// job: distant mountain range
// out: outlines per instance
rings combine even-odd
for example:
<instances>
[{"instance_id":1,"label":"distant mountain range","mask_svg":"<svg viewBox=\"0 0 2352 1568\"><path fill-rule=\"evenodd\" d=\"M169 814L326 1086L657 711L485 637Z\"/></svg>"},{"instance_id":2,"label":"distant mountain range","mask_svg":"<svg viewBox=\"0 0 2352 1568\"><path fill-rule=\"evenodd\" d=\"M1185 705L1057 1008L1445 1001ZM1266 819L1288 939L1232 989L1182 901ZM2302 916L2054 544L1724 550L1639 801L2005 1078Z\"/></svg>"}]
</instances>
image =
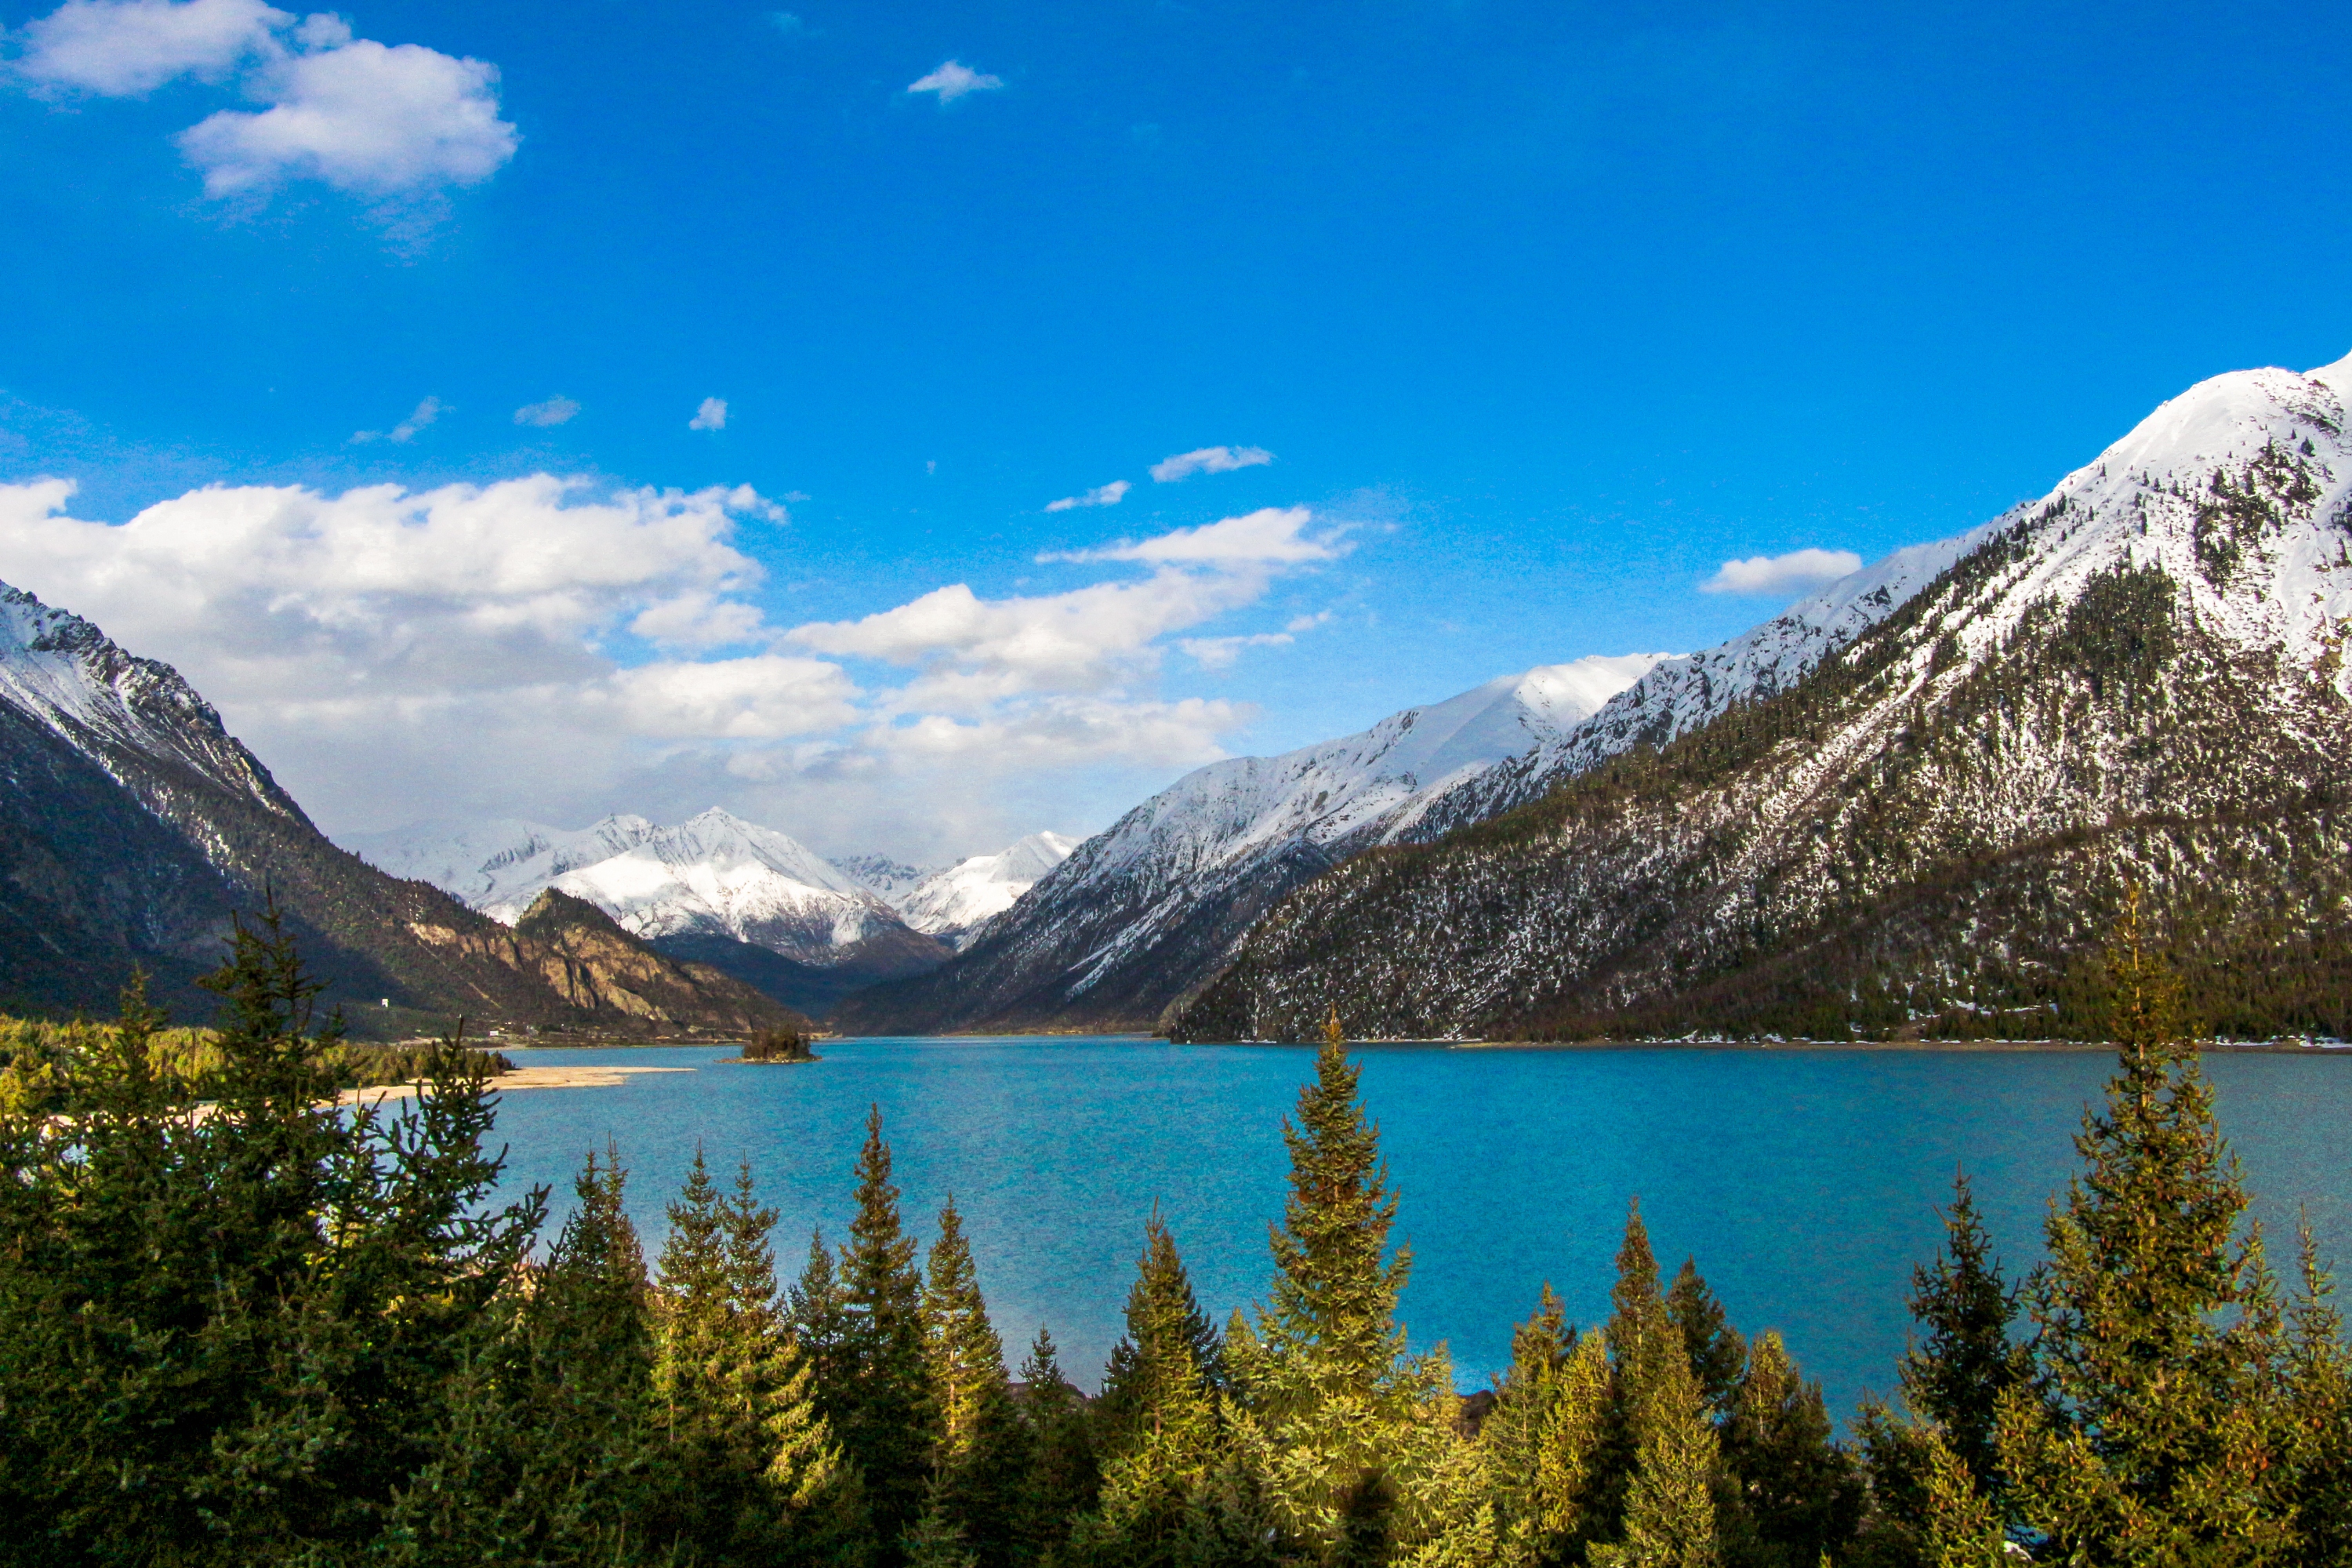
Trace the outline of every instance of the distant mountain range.
<instances>
[{"instance_id":1,"label":"distant mountain range","mask_svg":"<svg viewBox=\"0 0 2352 1568\"><path fill-rule=\"evenodd\" d=\"M676 826L660 826L639 816L614 816L575 831L510 818L467 824L427 822L387 833L348 836L348 847L387 872L431 883L502 923L513 924L536 898L551 889L602 910L621 927L667 953L715 966L798 1008L821 1012L855 989L936 968L982 923L1000 913L1068 853L1075 841L1051 833L1034 834L996 855L975 857L927 873L876 855L830 862L793 838L714 807Z\"/></svg>"},{"instance_id":2,"label":"distant mountain range","mask_svg":"<svg viewBox=\"0 0 2352 1568\"><path fill-rule=\"evenodd\" d=\"M462 1011L481 1024L629 1033L731 1032L801 1025L795 1013L725 974L655 953L625 933L602 933L583 945L568 935L579 922L541 906L512 931L423 883L394 879L329 842L198 694L169 666L127 653L89 622L0 584L0 1009L110 1011L135 967L150 973L154 994L183 1017L208 1018L214 1000L192 984L220 963L232 920L273 900L301 940L310 965L361 1030L376 1034L441 1026Z\"/></svg>"}]
</instances>

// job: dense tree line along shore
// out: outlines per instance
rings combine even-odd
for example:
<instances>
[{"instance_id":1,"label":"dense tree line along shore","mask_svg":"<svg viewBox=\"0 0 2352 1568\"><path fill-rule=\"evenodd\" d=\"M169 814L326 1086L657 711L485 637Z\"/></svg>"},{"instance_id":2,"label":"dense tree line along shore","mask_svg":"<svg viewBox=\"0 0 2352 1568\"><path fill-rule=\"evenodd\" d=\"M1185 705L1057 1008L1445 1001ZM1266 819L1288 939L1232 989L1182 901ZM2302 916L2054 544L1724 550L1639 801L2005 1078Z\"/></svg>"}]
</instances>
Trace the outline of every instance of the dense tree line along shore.
<instances>
[{"instance_id":1,"label":"dense tree line along shore","mask_svg":"<svg viewBox=\"0 0 2352 1568\"><path fill-rule=\"evenodd\" d=\"M856 1165L856 1215L837 1248L816 1236L797 1280L779 1284L769 1210L745 1165L730 1183L697 1158L650 1268L625 1213L621 1153L589 1156L572 1215L544 1249L545 1189L498 1205L488 1064L452 1040L420 1063L427 1089L400 1116L322 1103L349 1060L284 928L265 918L211 980L223 1011L203 1075L171 1068L184 1052L135 988L112 1028L79 1028L44 1059L43 1092L0 1102L0 1563L837 1564L875 1568L1352 1565L1810 1568L1825 1565L2352 1563L2352 1355L2310 1239L2282 1284L2214 1121L2210 1089L2172 1019L2176 988L2128 925L2106 963L2118 1068L2076 1142L2084 1168L2052 1205L2045 1266L2005 1279L1961 1179L1939 1255L1915 1274L1916 1336L1893 1404L1865 1405L1844 1441L1780 1336L1739 1333L1691 1262L1666 1280L1632 1206L1607 1322L1571 1326L1548 1286L1515 1335L1512 1365L1490 1393L1459 1398L1444 1351L1412 1353L1395 1310L1412 1259L1388 1240L1398 1210L1334 1013L1314 1076L1284 1129L1292 1173L1265 1303L1212 1324L1156 1211L1099 1398L1076 1390L1045 1332L1009 1368L951 1199L926 1258L904 1227L878 1111Z\"/></svg>"}]
</instances>

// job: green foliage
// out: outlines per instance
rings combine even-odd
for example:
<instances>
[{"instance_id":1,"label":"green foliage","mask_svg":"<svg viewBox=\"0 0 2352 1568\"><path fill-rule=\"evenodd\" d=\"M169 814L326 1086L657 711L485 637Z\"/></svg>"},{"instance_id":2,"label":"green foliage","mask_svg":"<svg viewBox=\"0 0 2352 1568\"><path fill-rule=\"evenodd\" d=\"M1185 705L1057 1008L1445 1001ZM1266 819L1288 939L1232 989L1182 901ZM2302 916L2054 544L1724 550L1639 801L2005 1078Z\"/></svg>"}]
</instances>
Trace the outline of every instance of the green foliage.
<instances>
[{"instance_id":1,"label":"green foliage","mask_svg":"<svg viewBox=\"0 0 2352 1568\"><path fill-rule=\"evenodd\" d=\"M1907 1413L1865 1405L1849 1453L1778 1334L1745 1342L1689 1260L1664 1290L1638 1204L1630 1209L1606 1327L1580 1333L1547 1285L1474 1432L1440 1354L1413 1356L1394 1314L1409 1259L1388 1243L1398 1210L1335 1018L1286 1135L1293 1168L1268 1304L1216 1334L1155 1208L1101 1400L1089 1410L1042 1330L1012 1384L957 1208L943 1209L926 1278L902 1229L878 1113L869 1120L848 1247L813 1237L806 1269L780 1295L770 1242L775 1222L745 1166L723 1187L697 1151L649 1279L616 1149L587 1157L571 1215L539 1265L528 1260L546 1194L495 1209L483 1065L450 1039L425 1060L425 1092L397 1119L327 1103L338 1041L281 928L265 917L213 982L226 1001L218 1030L172 1045L135 990L116 1026L10 1037L23 1091L0 1118L0 1568L12 1564L772 1565L956 1568L1992 1568L2013 1524L2046 1560L2092 1565L2352 1564L2352 1352L2307 1234L2295 1291L2273 1284L2195 1060L2178 1042L2175 985L2127 929L2107 964L2119 1072L2077 1143L2085 1167L2050 1216L2050 1263L2024 1289L2037 1337L2011 1345L2015 1305L1963 1179L1938 1258L1914 1276L1919 1338L1900 1368Z\"/></svg>"},{"instance_id":2,"label":"green foliage","mask_svg":"<svg viewBox=\"0 0 2352 1568\"><path fill-rule=\"evenodd\" d=\"M492 1118L479 1069L452 1045L431 1057L425 1091L396 1119L322 1109L319 1055L339 1038L338 1024L311 1017L317 985L301 973L291 939L273 911L236 931L229 962L206 983L223 1000L211 1110L200 1111L188 1081L154 1067L162 1020L134 984L115 1026L77 1039L72 1115L19 1105L0 1112L0 1154L12 1179L0 1184L0 1514L15 1521L0 1542L0 1561L225 1563L357 1549L385 1531L413 1472L433 1449L435 1420L469 1368L529 1247L544 1204L538 1192L501 1210L488 1202L500 1165L478 1147Z\"/></svg>"},{"instance_id":3,"label":"green foliage","mask_svg":"<svg viewBox=\"0 0 2352 1568\"><path fill-rule=\"evenodd\" d=\"M1722 1436L1723 1458L1737 1499L1728 1559L1759 1568L1810 1568L1854 1535L1863 1510L1863 1482L1852 1458L1836 1444L1818 1383L1804 1382L1778 1334L1767 1332L1757 1341Z\"/></svg>"},{"instance_id":4,"label":"green foliage","mask_svg":"<svg viewBox=\"0 0 2352 1568\"><path fill-rule=\"evenodd\" d=\"M787 1029L761 1032L745 1042L740 1051L740 1060L749 1063L807 1062L819 1059L814 1051L806 1036L799 1031Z\"/></svg>"},{"instance_id":5,"label":"green foliage","mask_svg":"<svg viewBox=\"0 0 2352 1568\"><path fill-rule=\"evenodd\" d=\"M1739 1394L1743 1372L1748 1363L1748 1346L1737 1329L1729 1324L1725 1310L1696 1270L1695 1259L1686 1258L1664 1298L1668 1317L1680 1332L1703 1398L1717 1423L1729 1419Z\"/></svg>"},{"instance_id":6,"label":"green foliage","mask_svg":"<svg viewBox=\"0 0 2352 1568\"><path fill-rule=\"evenodd\" d=\"M1318 1058L1316 1079L1300 1090L1296 1121L1284 1124L1292 1165L1284 1223L1270 1237L1276 1269L1269 1305L1227 1337L1224 1358L1234 1390L1230 1425L1239 1461L1263 1484L1265 1500L1281 1531L1331 1551L1365 1551L1373 1538L1394 1544L1416 1543L1441 1532L1438 1480L1455 1443L1451 1378L1442 1355L1409 1357L1394 1308L1411 1264L1407 1250L1387 1251L1397 1205L1378 1159L1378 1134L1357 1100L1358 1068L1348 1059L1335 1012Z\"/></svg>"},{"instance_id":7,"label":"green foliage","mask_svg":"<svg viewBox=\"0 0 2352 1568\"><path fill-rule=\"evenodd\" d=\"M2246 1201L2236 1166L2213 1125L2210 1087L2174 1029L2177 992L2170 976L2141 947L2130 917L2111 958L2120 1058L2103 1111L2089 1112L2076 1145L2085 1165L2047 1222L2049 1263L2029 1288L2040 1389L2011 1388L1999 1405L1998 1449L2021 1518L2066 1552L2101 1561L2251 1563L2296 1561L2292 1515L2280 1492L2289 1445L2276 1394L2284 1335L2259 1237L2242 1223Z\"/></svg>"},{"instance_id":8,"label":"green foliage","mask_svg":"<svg viewBox=\"0 0 2352 1568\"><path fill-rule=\"evenodd\" d=\"M1999 1467L1994 1426L2000 1403L2030 1373L2025 1352L2011 1342L2011 1326L2017 1310L2016 1291L2006 1284L1974 1203L1969 1178L1956 1175L1953 1203L1946 1214L1947 1240L1936 1260L1915 1269L1911 1307L1922 1332L1897 1369L1910 1411L1937 1427L1939 1442L1963 1466L1975 1487L1997 1503L2006 1493L2007 1479Z\"/></svg>"},{"instance_id":9,"label":"green foliage","mask_svg":"<svg viewBox=\"0 0 2352 1568\"><path fill-rule=\"evenodd\" d=\"M1173 1238L1155 1210L1147 1224L1146 1244L1126 1308L1127 1333L1112 1352L1095 1423L1103 1458L1099 1513L1081 1523L1073 1540L1073 1556L1078 1562L1146 1565L1176 1563L1192 1500L1224 1451L1215 1402L1219 1350L1216 1333L1199 1308Z\"/></svg>"},{"instance_id":10,"label":"green foliage","mask_svg":"<svg viewBox=\"0 0 2352 1568\"><path fill-rule=\"evenodd\" d=\"M825 1415L861 1477L884 1563L893 1562L901 1537L909 1537L923 1510L941 1426L931 1383L915 1240L903 1235L889 1152L877 1107L869 1115L866 1141L857 1163L856 1213L839 1258L837 1299L839 1342L830 1384L820 1381Z\"/></svg>"}]
</instances>

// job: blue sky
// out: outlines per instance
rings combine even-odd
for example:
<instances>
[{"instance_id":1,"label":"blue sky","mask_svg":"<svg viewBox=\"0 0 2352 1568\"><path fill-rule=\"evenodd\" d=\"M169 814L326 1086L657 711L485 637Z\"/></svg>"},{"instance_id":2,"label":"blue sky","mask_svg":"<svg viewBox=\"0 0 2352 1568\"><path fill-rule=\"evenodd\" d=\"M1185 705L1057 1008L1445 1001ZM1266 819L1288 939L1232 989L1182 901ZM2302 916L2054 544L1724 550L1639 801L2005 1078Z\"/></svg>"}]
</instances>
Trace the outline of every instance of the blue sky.
<instances>
[{"instance_id":1,"label":"blue sky","mask_svg":"<svg viewBox=\"0 0 2352 1568\"><path fill-rule=\"evenodd\" d=\"M611 808L674 818L717 798L834 852L971 853L1033 826L1089 831L1201 759L1298 745L1534 663L1717 642L1791 597L1699 592L1723 562L1810 549L1875 554L1968 526L2051 484L2191 382L2236 367L2332 362L2352 347L2352 177L2340 153L2352 13L2336 6L1220 5L363 5L325 22L227 0L174 33L169 0L74 6L0 5L13 64L0 96L0 577L91 615L135 648L181 663L331 830L506 812L574 824ZM1156 482L1152 464L1215 447L1272 459ZM1230 552L1139 546L1166 536L1243 542ZM1123 480L1116 504L1046 509ZM1251 530L1178 534L1265 512Z\"/></svg>"}]
</instances>

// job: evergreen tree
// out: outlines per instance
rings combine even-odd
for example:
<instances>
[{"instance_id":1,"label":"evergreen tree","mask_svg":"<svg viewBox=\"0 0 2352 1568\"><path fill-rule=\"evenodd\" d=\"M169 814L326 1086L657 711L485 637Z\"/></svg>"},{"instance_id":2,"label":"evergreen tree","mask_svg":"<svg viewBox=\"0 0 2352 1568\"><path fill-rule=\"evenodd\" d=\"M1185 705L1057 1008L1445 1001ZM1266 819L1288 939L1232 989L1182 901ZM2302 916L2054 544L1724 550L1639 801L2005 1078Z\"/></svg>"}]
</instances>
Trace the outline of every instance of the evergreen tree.
<instances>
[{"instance_id":1,"label":"evergreen tree","mask_svg":"<svg viewBox=\"0 0 2352 1568\"><path fill-rule=\"evenodd\" d=\"M1956 1175L1953 1202L1946 1215L1947 1239L1935 1263L1915 1268L1911 1307L1922 1336L1900 1364L1899 1374L1906 1403L1916 1415L1936 1425L1942 1441L1966 1468L1977 1487L1998 1507L2007 1486L1997 1459L1994 1427L2000 1400L2027 1375L2025 1353L2011 1342L2010 1329L2016 1311L2016 1292L2006 1285L1975 1205L1968 1176Z\"/></svg>"},{"instance_id":2,"label":"evergreen tree","mask_svg":"<svg viewBox=\"0 0 2352 1568\"><path fill-rule=\"evenodd\" d=\"M1074 1535L1074 1551L1082 1562L1143 1565L1174 1563L1192 1496L1218 1458L1218 1427L1213 1385L1218 1340L1200 1309L1173 1239L1155 1208L1147 1223L1146 1244L1126 1308L1127 1332L1112 1354L1097 1419L1105 1462L1099 1514L1084 1521Z\"/></svg>"},{"instance_id":3,"label":"evergreen tree","mask_svg":"<svg viewBox=\"0 0 2352 1568\"><path fill-rule=\"evenodd\" d=\"M1636 1197L1629 1203L1627 1226L1616 1259L1616 1279L1612 1290L1612 1314L1602 1331L1610 1364L1610 1390L1601 1438L1593 1464L1592 1512L1603 1533L1612 1532L1625 1514L1642 1439L1642 1413L1678 1364L1694 1386L1686 1339L1672 1320L1661 1291L1654 1257Z\"/></svg>"},{"instance_id":4,"label":"evergreen tree","mask_svg":"<svg viewBox=\"0 0 2352 1568\"><path fill-rule=\"evenodd\" d=\"M2013 1386L1998 1408L1997 1451L2023 1521L2084 1562L2252 1563L2296 1560L2278 1380L2281 1328L2258 1237L2242 1225L2246 1203L2236 1163L2214 1127L2211 1089L2173 1023L2173 989L2168 973L2139 945L2135 900L2109 962L2120 1063L2101 1110L2088 1112L2076 1145L2085 1165L2047 1222L2048 1265L2029 1286L2038 1372L2048 1397Z\"/></svg>"},{"instance_id":5,"label":"evergreen tree","mask_svg":"<svg viewBox=\"0 0 2352 1568\"><path fill-rule=\"evenodd\" d=\"M1927 1568L2005 1568L2008 1548L1996 1508L1980 1489L1964 1458L1947 1440L1941 1429L1931 1424L1919 1427L1927 1460L1927 1484L1922 1527L1920 1562Z\"/></svg>"},{"instance_id":6,"label":"evergreen tree","mask_svg":"<svg viewBox=\"0 0 2352 1568\"><path fill-rule=\"evenodd\" d=\"M1668 1317L1680 1331L1703 1398L1718 1425L1730 1418L1748 1359L1748 1348L1740 1333L1729 1324L1722 1305L1696 1270L1694 1258L1686 1258L1665 1297Z\"/></svg>"},{"instance_id":7,"label":"evergreen tree","mask_svg":"<svg viewBox=\"0 0 2352 1568\"><path fill-rule=\"evenodd\" d=\"M1722 1454L1738 1499L1735 1560L1759 1568L1811 1568L1827 1554L1843 1552L1860 1521L1862 1485L1851 1458L1836 1445L1818 1384L1803 1381L1777 1332L1759 1338L1737 1394L1732 1417L1722 1429Z\"/></svg>"},{"instance_id":8,"label":"evergreen tree","mask_svg":"<svg viewBox=\"0 0 2352 1568\"><path fill-rule=\"evenodd\" d=\"M500 1210L487 1202L500 1164L479 1147L493 1116L478 1068L452 1038L427 1058L424 1092L399 1116L331 1107L320 1058L338 1044L340 1020L320 1021L292 938L273 910L235 929L228 963L205 983L223 998L205 1114L187 1079L152 1068L161 1019L134 982L116 1028L79 1035L68 1117L21 1101L0 1119L0 1562L249 1562L259 1556L352 1552L380 1532L412 1475L432 1458L440 1406L474 1363L543 1213L543 1192Z\"/></svg>"},{"instance_id":9,"label":"evergreen tree","mask_svg":"<svg viewBox=\"0 0 2352 1568\"><path fill-rule=\"evenodd\" d=\"M814 1373L820 1407L836 1421L838 1412L845 1410L852 1395L854 1365L846 1353L847 1317L845 1299L833 1249L826 1245L821 1226L813 1231L803 1271L789 1289L786 1320L799 1351Z\"/></svg>"},{"instance_id":10,"label":"evergreen tree","mask_svg":"<svg viewBox=\"0 0 2352 1568\"><path fill-rule=\"evenodd\" d=\"M1669 1352L1657 1357L1655 1381L1639 1390L1630 1414L1636 1442L1634 1465L1627 1490L1621 1540L1592 1546L1588 1556L1594 1568L1715 1568L1720 1561L1713 1487L1718 1466L1718 1440L1677 1334Z\"/></svg>"},{"instance_id":11,"label":"evergreen tree","mask_svg":"<svg viewBox=\"0 0 2352 1568\"><path fill-rule=\"evenodd\" d=\"M709 1562L767 1562L777 1554L830 1544L845 1526L842 1463L815 1401L813 1375L790 1343L778 1301L768 1238L775 1211L760 1205L747 1162L730 1195L717 1191L698 1147L679 1200L672 1204L656 1299L659 1339L653 1380L668 1444L661 1469L678 1511L680 1533Z\"/></svg>"},{"instance_id":12,"label":"evergreen tree","mask_svg":"<svg viewBox=\"0 0 2352 1568\"><path fill-rule=\"evenodd\" d=\"M1570 1562L1595 1531L1591 1492L1608 1400L1609 1373L1604 1343L1599 1335L1580 1336L1566 1324L1562 1306L1547 1283L1535 1313L1514 1331L1513 1360L1477 1436L1497 1542L1493 1554L1509 1568L1543 1568Z\"/></svg>"},{"instance_id":13,"label":"evergreen tree","mask_svg":"<svg viewBox=\"0 0 2352 1568\"><path fill-rule=\"evenodd\" d=\"M626 1172L611 1145L602 1164L592 1150L575 1184L576 1205L550 1252L518 1329L523 1360L515 1373L524 1439L518 1491L544 1506L538 1531L560 1549L614 1548L663 1515L657 1476L661 1427L654 1386L655 1344L641 1245L625 1207Z\"/></svg>"},{"instance_id":14,"label":"evergreen tree","mask_svg":"<svg viewBox=\"0 0 2352 1568\"><path fill-rule=\"evenodd\" d=\"M2340 1314L2332 1303L2333 1285L2320 1263L2307 1221L2300 1234L2301 1289L2291 1309L2287 1387L2292 1486L2303 1563L2315 1565L2352 1565L2352 1352L2347 1352Z\"/></svg>"},{"instance_id":15,"label":"evergreen tree","mask_svg":"<svg viewBox=\"0 0 2352 1568\"><path fill-rule=\"evenodd\" d=\"M993 1568L1013 1559L1019 1544L1021 1506L1028 1466L1027 1430L1013 1409L999 1337L988 1319L960 1215L950 1197L940 1214L922 1301L931 1394L939 1421L931 1507L941 1510L983 1568Z\"/></svg>"},{"instance_id":16,"label":"evergreen tree","mask_svg":"<svg viewBox=\"0 0 2352 1568\"><path fill-rule=\"evenodd\" d=\"M1460 1442L1452 1424L1457 1402L1442 1355L1408 1358L1394 1308L1411 1263L1407 1248L1387 1255L1397 1205L1378 1159L1378 1135L1357 1102L1358 1068L1348 1059L1335 1011L1318 1059L1316 1079L1300 1090L1297 1121L1284 1123L1292 1172L1284 1223L1271 1236L1277 1270L1270 1301L1255 1326L1227 1338L1226 1361L1238 1397L1234 1430L1244 1465L1264 1479L1265 1495L1283 1530L1331 1550L1377 1538L1400 1546L1426 1540L1443 1529L1430 1489Z\"/></svg>"},{"instance_id":17,"label":"evergreen tree","mask_svg":"<svg viewBox=\"0 0 2352 1568\"><path fill-rule=\"evenodd\" d=\"M1083 1398L1059 1367L1056 1350L1049 1332L1042 1326L1019 1372L1022 1384L1021 1413L1028 1426L1033 1461L1024 1503L1021 1534L1033 1559L1046 1559L1061 1552L1076 1521L1095 1509L1101 1479L1093 1423Z\"/></svg>"},{"instance_id":18,"label":"evergreen tree","mask_svg":"<svg viewBox=\"0 0 2352 1568\"><path fill-rule=\"evenodd\" d=\"M856 1167L859 1182L850 1241L842 1248L838 1281L842 1373L837 1399L825 1412L847 1457L857 1467L885 1566L902 1561L902 1543L922 1511L940 1428L931 1392L922 1309L922 1282L915 1266L916 1242L903 1234L878 1106L870 1112L866 1142Z\"/></svg>"}]
</instances>

